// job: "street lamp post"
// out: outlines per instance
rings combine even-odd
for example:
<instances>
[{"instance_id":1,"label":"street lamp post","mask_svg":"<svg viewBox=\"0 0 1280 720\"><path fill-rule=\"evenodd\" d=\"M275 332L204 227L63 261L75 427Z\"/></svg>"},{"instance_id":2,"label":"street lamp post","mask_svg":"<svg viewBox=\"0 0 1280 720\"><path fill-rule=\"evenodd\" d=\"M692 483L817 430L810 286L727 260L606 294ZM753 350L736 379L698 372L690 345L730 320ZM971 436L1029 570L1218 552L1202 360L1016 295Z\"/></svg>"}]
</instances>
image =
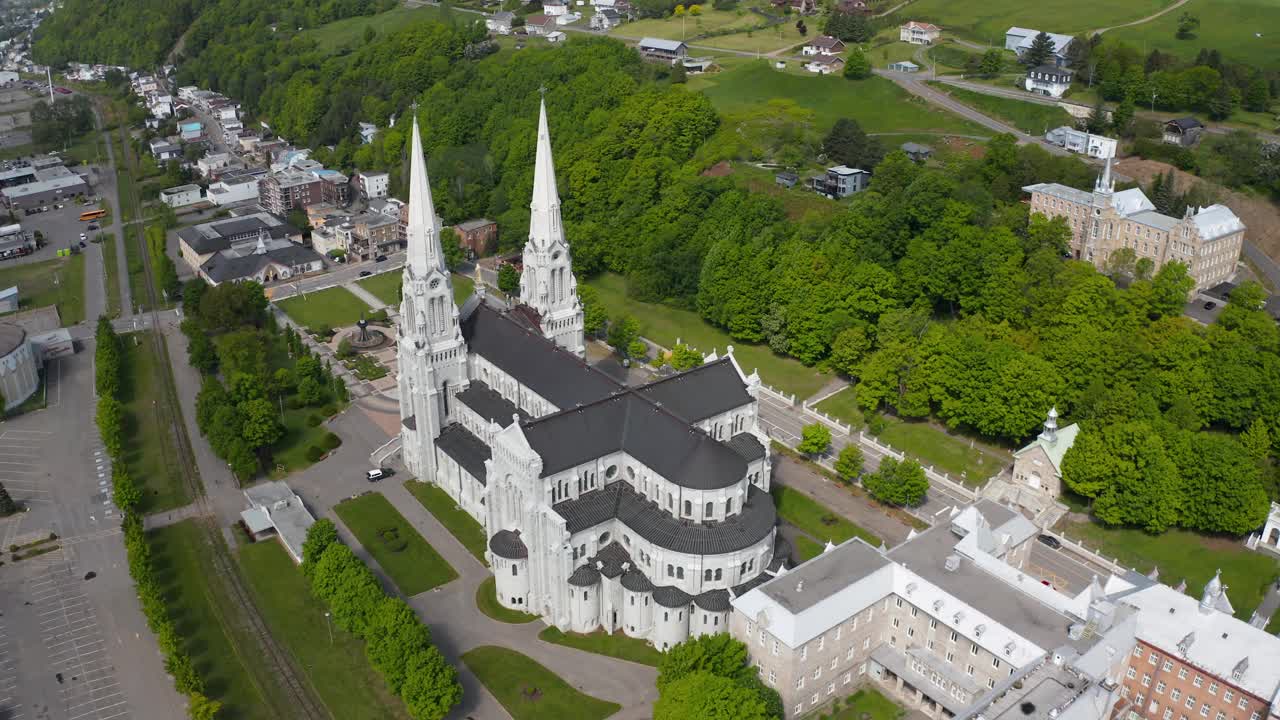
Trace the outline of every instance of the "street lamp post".
<instances>
[{"instance_id":1,"label":"street lamp post","mask_svg":"<svg viewBox=\"0 0 1280 720\"><path fill-rule=\"evenodd\" d=\"M326 619L329 635L329 639L331 646L333 643L332 627L331 620L331 615L329 611L324 613Z\"/></svg>"},{"instance_id":2,"label":"street lamp post","mask_svg":"<svg viewBox=\"0 0 1280 720\"><path fill-rule=\"evenodd\" d=\"M1154 112L1154 104L1158 96L1158 95L1154 90L1152 93L1152 101L1151 110L1153 114Z\"/></svg>"}]
</instances>

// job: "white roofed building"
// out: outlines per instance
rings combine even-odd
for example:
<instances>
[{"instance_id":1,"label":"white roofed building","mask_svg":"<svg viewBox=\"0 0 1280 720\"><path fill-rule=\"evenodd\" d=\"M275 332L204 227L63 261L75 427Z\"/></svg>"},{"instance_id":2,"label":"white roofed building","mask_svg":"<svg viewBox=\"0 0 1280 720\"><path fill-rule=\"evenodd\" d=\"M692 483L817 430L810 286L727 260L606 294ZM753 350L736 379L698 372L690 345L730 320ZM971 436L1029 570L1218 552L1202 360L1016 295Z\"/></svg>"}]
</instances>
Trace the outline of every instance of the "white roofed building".
<instances>
[{"instance_id":1,"label":"white roofed building","mask_svg":"<svg viewBox=\"0 0 1280 720\"><path fill-rule=\"evenodd\" d=\"M1005 49L1014 51L1020 59L1031 49L1035 39L1041 31L1033 29L1017 27L1009 27L1006 32ZM1050 58L1044 62L1057 66L1069 66L1068 49L1074 38L1069 35L1046 32L1051 41L1053 49Z\"/></svg>"}]
</instances>

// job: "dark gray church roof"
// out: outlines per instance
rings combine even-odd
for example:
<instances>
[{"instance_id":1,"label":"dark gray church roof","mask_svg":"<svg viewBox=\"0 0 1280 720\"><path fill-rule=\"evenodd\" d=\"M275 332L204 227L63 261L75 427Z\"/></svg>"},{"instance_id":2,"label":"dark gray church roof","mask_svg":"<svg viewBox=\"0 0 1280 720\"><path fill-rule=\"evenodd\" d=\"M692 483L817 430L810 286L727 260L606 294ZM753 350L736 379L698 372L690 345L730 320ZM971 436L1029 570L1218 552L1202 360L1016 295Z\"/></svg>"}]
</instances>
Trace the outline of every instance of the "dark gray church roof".
<instances>
[{"instance_id":1,"label":"dark gray church roof","mask_svg":"<svg viewBox=\"0 0 1280 720\"><path fill-rule=\"evenodd\" d=\"M459 423L452 423L444 428L435 442L437 448L455 461L464 470L470 474L483 485L487 484L484 462L492 457L490 448Z\"/></svg>"},{"instance_id":2,"label":"dark gray church roof","mask_svg":"<svg viewBox=\"0 0 1280 720\"><path fill-rule=\"evenodd\" d=\"M648 401L634 392L628 391L583 407L566 410L523 425L524 436L543 461L542 475L545 477L621 450L636 458L665 478L683 487L698 489L716 489L730 486L744 479L747 468L742 456L663 408Z\"/></svg>"},{"instance_id":3,"label":"dark gray church roof","mask_svg":"<svg viewBox=\"0 0 1280 720\"><path fill-rule=\"evenodd\" d=\"M606 375L592 368L585 361L481 302L462 320L462 331L470 352L478 354L560 409L570 408L606 397L621 386Z\"/></svg>"},{"instance_id":4,"label":"dark gray church roof","mask_svg":"<svg viewBox=\"0 0 1280 720\"><path fill-rule=\"evenodd\" d=\"M574 571L567 580L569 584L580 587L588 587L599 582L601 575L595 568L590 565L583 565L574 570Z\"/></svg>"},{"instance_id":5,"label":"dark gray church roof","mask_svg":"<svg viewBox=\"0 0 1280 720\"><path fill-rule=\"evenodd\" d=\"M589 563L595 568L599 562L598 569L603 576L611 579L623 574L623 565L629 563L634 565L628 552L617 541L613 541L601 548L596 555L589 559Z\"/></svg>"},{"instance_id":6,"label":"dark gray church roof","mask_svg":"<svg viewBox=\"0 0 1280 720\"><path fill-rule=\"evenodd\" d=\"M727 357L640 387L636 391L655 402L660 403L676 415L692 423L717 415L753 402L731 360Z\"/></svg>"},{"instance_id":7,"label":"dark gray church roof","mask_svg":"<svg viewBox=\"0 0 1280 720\"><path fill-rule=\"evenodd\" d=\"M729 591L725 589L717 589L704 592L694 597L693 602L700 608L707 611L716 612L724 612L729 610L731 606L730 601Z\"/></svg>"},{"instance_id":8,"label":"dark gray church roof","mask_svg":"<svg viewBox=\"0 0 1280 720\"><path fill-rule=\"evenodd\" d=\"M653 596L655 603L664 607L675 608L686 606L692 601L692 597L688 594L674 586L663 586L656 588L653 592Z\"/></svg>"},{"instance_id":9,"label":"dark gray church roof","mask_svg":"<svg viewBox=\"0 0 1280 720\"><path fill-rule=\"evenodd\" d=\"M645 573L639 570L633 568L624 573L621 579L621 583L623 587L630 591L637 592L651 592L654 586Z\"/></svg>"},{"instance_id":10,"label":"dark gray church roof","mask_svg":"<svg viewBox=\"0 0 1280 720\"><path fill-rule=\"evenodd\" d=\"M518 415L523 419L528 419L528 414L493 390L484 382L477 380L472 380L466 389L456 394L456 399L487 420L496 422L501 426L505 427L511 423L513 415Z\"/></svg>"},{"instance_id":11,"label":"dark gray church roof","mask_svg":"<svg viewBox=\"0 0 1280 720\"><path fill-rule=\"evenodd\" d=\"M765 448L755 436L749 433L742 432L732 436L726 444L737 453L742 456L744 460L750 462L764 458L766 454Z\"/></svg>"},{"instance_id":12,"label":"dark gray church roof","mask_svg":"<svg viewBox=\"0 0 1280 720\"><path fill-rule=\"evenodd\" d=\"M772 497L752 485L741 512L722 522L704 523L677 519L663 508L639 495L624 481L618 481L574 499L555 504L552 508L565 519L568 532L572 534L616 518L643 538L665 549L697 555L712 555L729 553L751 546L768 535L777 523Z\"/></svg>"},{"instance_id":13,"label":"dark gray church roof","mask_svg":"<svg viewBox=\"0 0 1280 720\"><path fill-rule=\"evenodd\" d=\"M500 530L489 540L489 548L496 555L505 559L514 560L528 558L528 550L520 536L520 531Z\"/></svg>"}]
</instances>

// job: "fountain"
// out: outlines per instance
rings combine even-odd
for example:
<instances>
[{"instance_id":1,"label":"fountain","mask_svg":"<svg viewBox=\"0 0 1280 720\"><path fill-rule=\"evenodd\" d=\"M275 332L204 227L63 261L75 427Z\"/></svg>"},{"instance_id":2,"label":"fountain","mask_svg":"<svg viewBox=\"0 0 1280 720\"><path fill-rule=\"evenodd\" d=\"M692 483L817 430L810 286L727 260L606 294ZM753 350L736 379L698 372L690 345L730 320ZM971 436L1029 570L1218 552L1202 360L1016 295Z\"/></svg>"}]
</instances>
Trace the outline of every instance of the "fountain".
<instances>
[{"instance_id":1,"label":"fountain","mask_svg":"<svg viewBox=\"0 0 1280 720\"><path fill-rule=\"evenodd\" d=\"M369 329L369 323L362 312L355 329L348 332L346 338L353 348L364 350L379 348L387 342L387 336L379 329Z\"/></svg>"}]
</instances>

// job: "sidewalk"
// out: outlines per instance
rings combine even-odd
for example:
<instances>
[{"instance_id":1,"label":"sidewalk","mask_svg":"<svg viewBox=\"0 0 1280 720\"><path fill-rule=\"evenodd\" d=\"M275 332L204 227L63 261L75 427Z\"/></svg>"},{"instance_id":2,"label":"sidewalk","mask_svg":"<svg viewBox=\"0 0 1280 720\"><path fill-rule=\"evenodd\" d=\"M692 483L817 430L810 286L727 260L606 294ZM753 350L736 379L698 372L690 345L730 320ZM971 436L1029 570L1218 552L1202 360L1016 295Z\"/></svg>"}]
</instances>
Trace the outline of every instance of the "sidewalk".
<instances>
[{"instance_id":1,"label":"sidewalk","mask_svg":"<svg viewBox=\"0 0 1280 720\"><path fill-rule=\"evenodd\" d=\"M378 310L391 307L384 303L371 293L366 290L355 281L351 281L343 284L342 286L361 299L374 310Z\"/></svg>"},{"instance_id":2,"label":"sidewalk","mask_svg":"<svg viewBox=\"0 0 1280 720\"><path fill-rule=\"evenodd\" d=\"M905 541L912 528L874 506L867 500L856 496L847 489L818 474L795 459L785 456L775 456L779 457L773 469L772 482L798 491L818 501L836 513L879 536L891 547Z\"/></svg>"}]
</instances>

